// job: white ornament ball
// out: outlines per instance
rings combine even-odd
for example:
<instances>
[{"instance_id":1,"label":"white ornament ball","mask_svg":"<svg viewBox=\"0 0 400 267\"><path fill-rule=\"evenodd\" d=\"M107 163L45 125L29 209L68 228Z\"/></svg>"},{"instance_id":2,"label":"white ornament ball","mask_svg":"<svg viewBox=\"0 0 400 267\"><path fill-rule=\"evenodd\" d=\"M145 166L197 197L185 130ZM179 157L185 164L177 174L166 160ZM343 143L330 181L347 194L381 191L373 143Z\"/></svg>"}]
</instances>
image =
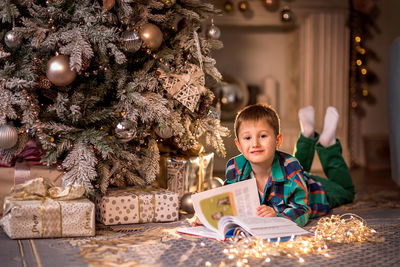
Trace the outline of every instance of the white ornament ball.
<instances>
[{"instance_id":1,"label":"white ornament ball","mask_svg":"<svg viewBox=\"0 0 400 267\"><path fill-rule=\"evenodd\" d=\"M64 55L58 55L53 57L48 61L47 66L46 75L47 77L54 85L59 86L66 86L70 84L75 80L76 76L77 75L75 71L71 70L69 63L69 57Z\"/></svg>"},{"instance_id":2,"label":"white ornament ball","mask_svg":"<svg viewBox=\"0 0 400 267\"><path fill-rule=\"evenodd\" d=\"M4 40L6 45L10 48L15 48L20 46L22 42L22 38L19 36L18 35L15 31L11 30L5 34Z\"/></svg>"},{"instance_id":3,"label":"white ornament ball","mask_svg":"<svg viewBox=\"0 0 400 267\"><path fill-rule=\"evenodd\" d=\"M5 124L0 127L0 147L4 149L8 149L14 147L16 144L18 140L18 133L15 127Z\"/></svg>"}]
</instances>

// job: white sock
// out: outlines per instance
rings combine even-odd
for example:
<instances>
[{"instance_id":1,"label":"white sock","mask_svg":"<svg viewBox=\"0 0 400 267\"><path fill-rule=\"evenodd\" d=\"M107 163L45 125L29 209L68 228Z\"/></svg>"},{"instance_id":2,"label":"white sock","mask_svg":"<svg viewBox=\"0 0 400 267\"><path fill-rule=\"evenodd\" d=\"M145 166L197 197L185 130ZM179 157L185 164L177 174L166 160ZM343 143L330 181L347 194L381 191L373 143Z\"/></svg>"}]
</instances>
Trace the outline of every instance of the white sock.
<instances>
[{"instance_id":1,"label":"white sock","mask_svg":"<svg viewBox=\"0 0 400 267\"><path fill-rule=\"evenodd\" d=\"M308 107L301 108L298 113L300 124L301 132L304 137L310 138L314 138L314 133L315 129L314 128L314 122L315 112L313 107L311 106L306 106Z\"/></svg>"},{"instance_id":2,"label":"white sock","mask_svg":"<svg viewBox=\"0 0 400 267\"><path fill-rule=\"evenodd\" d=\"M331 106L327 108L325 116L323 130L319 138L319 141L322 146L327 147L334 145L336 142L336 130L338 122L339 116L338 112L337 112L336 108L335 108Z\"/></svg>"}]
</instances>

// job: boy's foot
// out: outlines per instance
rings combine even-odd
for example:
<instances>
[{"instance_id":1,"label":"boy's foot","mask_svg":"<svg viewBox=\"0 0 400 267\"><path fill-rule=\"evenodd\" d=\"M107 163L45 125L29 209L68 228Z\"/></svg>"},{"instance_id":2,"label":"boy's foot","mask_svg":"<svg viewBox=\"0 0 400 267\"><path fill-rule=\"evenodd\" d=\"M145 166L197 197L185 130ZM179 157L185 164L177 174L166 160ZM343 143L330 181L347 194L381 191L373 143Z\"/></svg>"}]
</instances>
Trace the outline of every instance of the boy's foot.
<instances>
[{"instance_id":1,"label":"boy's foot","mask_svg":"<svg viewBox=\"0 0 400 267\"><path fill-rule=\"evenodd\" d=\"M315 132L314 126L314 122L315 112L313 107L311 106L307 106L305 107L300 109L298 113L300 124L301 132L304 137L310 138L314 138L314 130Z\"/></svg>"},{"instance_id":2,"label":"boy's foot","mask_svg":"<svg viewBox=\"0 0 400 267\"><path fill-rule=\"evenodd\" d=\"M336 142L336 131L339 118L339 115L337 111L334 107L331 106L327 108L325 116L323 130L319 138L319 142L322 146L327 147L328 147L335 144Z\"/></svg>"}]
</instances>

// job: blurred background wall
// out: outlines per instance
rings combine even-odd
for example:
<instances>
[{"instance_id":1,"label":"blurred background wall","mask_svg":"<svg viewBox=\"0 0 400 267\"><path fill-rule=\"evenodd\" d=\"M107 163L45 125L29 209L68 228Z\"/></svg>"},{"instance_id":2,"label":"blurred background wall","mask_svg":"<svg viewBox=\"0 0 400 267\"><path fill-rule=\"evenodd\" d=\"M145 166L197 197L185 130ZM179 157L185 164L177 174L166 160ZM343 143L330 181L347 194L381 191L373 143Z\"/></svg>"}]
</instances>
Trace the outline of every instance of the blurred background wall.
<instances>
[{"instance_id":1,"label":"blurred background wall","mask_svg":"<svg viewBox=\"0 0 400 267\"><path fill-rule=\"evenodd\" d=\"M387 73L389 48L393 40L400 35L400 16L396 15L400 8L400 1L393 0L363 1L356 1L365 8L372 4L374 9L370 15L377 27L371 27L371 33L367 40L363 40L365 48L375 55L368 60L367 69L374 74L375 80L368 85L368 101L359 98L356 103L362 106L362 115L353 111L350 89L353 85L349 74L352 70L351 53L354 30L349 27L351 11L350 7L351 1L343 0L310 0L270 1L270 3L278 2L277 6L268 6L268 0L260 1L216 0L215 5L225 12L222 16L214 17L213 23L221 32L219 39L223 41L225 47L215 53L218 67L232 86L225 88L225 104L222 103L222 123L233 130L233 116L239 108L249 103L262 102L270 103L277 108L281 117L284 140L283 150L291 153L299 131L297 112L300 107L312 104L316 110L316 130L321 131L326 107L333 104L341 114L338 130L338 136L342 142L346 161L353 167L389 168L389 138L387 96ZM234 144L233 137L225 139L227 150L227 158L216 157L215 166L216 173L223 173L226 161L238 153ZM232 11L227 11L227 2L232 4ZM320 164L314 164L313 169L320 170ZM240 6L243 2L247 4L244 11ZM290 16L288 20L283 20L285 14Z\"/></svg>"}]
</instances>

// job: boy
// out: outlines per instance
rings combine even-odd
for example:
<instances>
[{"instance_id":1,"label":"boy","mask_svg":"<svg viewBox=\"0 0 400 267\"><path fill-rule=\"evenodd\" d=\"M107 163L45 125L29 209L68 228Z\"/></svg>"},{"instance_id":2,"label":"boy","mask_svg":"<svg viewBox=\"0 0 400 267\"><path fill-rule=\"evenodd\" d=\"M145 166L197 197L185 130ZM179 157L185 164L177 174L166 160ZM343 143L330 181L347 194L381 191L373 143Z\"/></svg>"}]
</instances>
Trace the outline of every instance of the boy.
<instances>
[{"instance_id":1,"label":"boy","mask_svg":"<svg viewBox=\"0 0 400 267\"><path fill-rule=\"evenodd\" d=\"M225 185L251 178L256 179L261 204L257 209L257 214L264 217L273 216L280 216L285 217L303 226L312 218L327 214L329 209L352 201L354 197L354 188L348 168L341 155L341 144L336 138L336 125L339 117L335 108L329 107L326 112L323 131L320 137L314 130L314 109L310 107L303 108L299 112L301 128L301 134L296 146L295 155L299 159L278 150L282 142L283 138L280 132L280 124L278 115L272 107L261 104L256 104L245 107L237 114L234 125L235 135L235 142L241 154L229 160L227 164ZM315 149L319 156L325 173L328 179L321 178L307 173L310 169Z\"/></svg>"}]
</instances>

